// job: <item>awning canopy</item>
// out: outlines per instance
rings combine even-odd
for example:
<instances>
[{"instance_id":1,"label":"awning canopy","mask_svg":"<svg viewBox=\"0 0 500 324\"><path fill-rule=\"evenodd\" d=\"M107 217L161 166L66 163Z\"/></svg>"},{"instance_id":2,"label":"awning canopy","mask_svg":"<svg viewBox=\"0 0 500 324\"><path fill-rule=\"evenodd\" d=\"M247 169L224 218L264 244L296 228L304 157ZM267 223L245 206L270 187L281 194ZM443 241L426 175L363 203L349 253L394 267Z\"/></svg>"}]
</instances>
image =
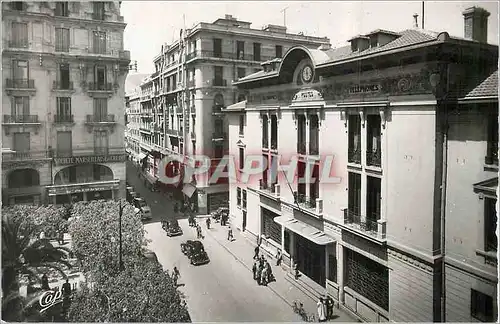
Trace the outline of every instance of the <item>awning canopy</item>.
<instances>
[{"instance_id":1,"label":"awning canopy","mask_svg":"<svg viewBox=\"0 0 500 324\"><path fill-rule=\"evenodd\" d=\"M194 185L190 184L185 184L183 187L182 192L189 198L191 198L193 194L196 190L196 187Z\"/></svg>"},{"instance_id":2,"label":"awning canopy","mask_svg":"<svg viewBox=\"0 0 500 324\"><path fill-rule=\"evenodd\" d=\"M321 245L326 245L337 241L323 232L312 226L298 220L285 216L274 217L274 221L279 224L293 232L300 235L316 244Z\"/></svg>"},{"instance_id":3,"label":"awning canopy","mask_svg":"<svg viewBox=\"0 0 500 324\"><path fill-rule=\"evenodd\" d=\"M474 191L477 193L481 193L487 195L496 197L496 193L498 186L498 177L495 177L475 184L473 184Z\"/></svg>"},{"instance_id":4,"label":"awning canopy","mask_svg":"<svg viewBox=\"0 0 500 324\"><path fill-rule=\"evenodd\" d=\"M147 155L141 152L142 153L139 153L137 157L139 161L141 161L145 158L146 158Z\"/></svg>"}]
</instances>

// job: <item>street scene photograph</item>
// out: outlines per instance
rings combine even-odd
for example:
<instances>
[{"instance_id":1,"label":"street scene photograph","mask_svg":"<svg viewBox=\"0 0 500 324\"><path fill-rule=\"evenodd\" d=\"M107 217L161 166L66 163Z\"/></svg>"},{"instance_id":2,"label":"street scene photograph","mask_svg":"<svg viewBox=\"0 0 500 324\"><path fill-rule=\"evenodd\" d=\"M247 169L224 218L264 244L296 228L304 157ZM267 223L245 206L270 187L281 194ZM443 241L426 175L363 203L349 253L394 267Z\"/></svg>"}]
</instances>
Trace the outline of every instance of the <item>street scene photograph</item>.
<instances>
[{"instance_id":1,"label":"street scene photograph","mask_svg":"<svg viewBox=\"0 0 500 324\"><path fill-rule=\"evenodd\" d=\"M498 1L247 1L2 1L2 260L2 322L180 322L498 322L498 264L499 8Z\"/></svg>"}]
</instances>

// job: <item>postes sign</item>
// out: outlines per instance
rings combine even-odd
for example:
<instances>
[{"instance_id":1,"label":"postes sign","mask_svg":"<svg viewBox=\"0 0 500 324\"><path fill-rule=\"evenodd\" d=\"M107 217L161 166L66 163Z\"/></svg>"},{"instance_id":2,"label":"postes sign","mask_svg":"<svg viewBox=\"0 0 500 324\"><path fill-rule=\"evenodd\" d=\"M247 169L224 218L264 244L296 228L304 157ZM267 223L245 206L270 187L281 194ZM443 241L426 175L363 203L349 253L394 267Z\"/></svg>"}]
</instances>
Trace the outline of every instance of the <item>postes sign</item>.
<instances>
[{"instance_id":1,"label":"postes sign","mask_svg":"<svg viewBox=\"0 0 500 324\"><path fill-rule=\"evenodd\" d=\"M60 157L54 158L55 164L59 165L74 164L98 163L119 162L123 162L127 159L125 154L111 154L104 156L80 156L64 157Z\"/></svg>"}]
</instances>

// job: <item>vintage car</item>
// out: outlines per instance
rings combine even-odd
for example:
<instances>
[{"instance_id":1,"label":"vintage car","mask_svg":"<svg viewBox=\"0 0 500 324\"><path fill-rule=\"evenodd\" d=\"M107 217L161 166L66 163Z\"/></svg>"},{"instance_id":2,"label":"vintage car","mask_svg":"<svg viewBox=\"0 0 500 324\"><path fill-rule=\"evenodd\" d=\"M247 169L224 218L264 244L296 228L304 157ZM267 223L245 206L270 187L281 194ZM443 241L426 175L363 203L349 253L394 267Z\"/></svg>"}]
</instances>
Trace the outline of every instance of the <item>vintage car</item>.
<instances>
[{"instance_id":1,"label":"vintage car","mask_svg":"<svg viewBox=\"0 0 500 324\"><path fill-rule=\"evenodd\" d=\"M181 249L184 254L189 257L191 265L200 265L208 263L210 260L207 253L204 249L203 244L199 241L195 241L189 240L186 242L181 244Z\"/></svg>"},{"instance_id":2,"label":"vintage car","mask_svg":"<svg viewBox=\"0 0 500 324\"><path fill-rule=\"evenodd\" d=\"M141 220L148 220L152 219L152 214L151 209L146 203L144 199L145 198L143 198L138 197L134 199L134 206L140 210L141 210Z\"/></svg>"},{"instance_id":3,"label":"vintage car","mask_svg":"<svg viewBox=\"0 0 500 324\"><path fill-rule=\"evenodd\" d=\"M224 217L229 214L229 208L227 207L219 207L216 211L212 212L211 215L214 220L218 221L222 218L220 217Z\"/></svg>"},{"instance_id":4,"label":"vintage car","mask_svg":"<svg viewBox=\"0 0 500 324\"><path fill-rule=\"evenodd\" d=\"M182 235L183 233L182 229L179 224L177 220L171 220L167 221L162 221L162 227L166 232L169 237Z\"/></svg>"}]
</instances>

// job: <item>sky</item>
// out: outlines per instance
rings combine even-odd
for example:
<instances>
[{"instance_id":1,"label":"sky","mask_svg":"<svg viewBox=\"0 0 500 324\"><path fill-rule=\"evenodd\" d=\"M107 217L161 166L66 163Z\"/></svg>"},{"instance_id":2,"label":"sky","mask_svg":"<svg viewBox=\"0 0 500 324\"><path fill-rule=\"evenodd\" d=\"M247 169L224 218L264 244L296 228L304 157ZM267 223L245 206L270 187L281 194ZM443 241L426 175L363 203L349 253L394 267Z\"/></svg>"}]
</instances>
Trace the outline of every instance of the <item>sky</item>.
<instances>
[{"instance_id":1,"label":"sky","mask_svg":"<svg viewBox=\"0 0 500 324\"><path fill-rule=\"evenodd\" d=\"M150 73L154 71L153 58L160 53L162 44L172 42L177 39L181 28L189 28L200 22L210 23L229 14L241 20L252 22L251 28L259 29L266 24L282 25L286 22L287 31L293 33L303 32L307 35L329 38L333 47L347 45L347 40L358 34L367 33L378 28L395 31L401 31L413 27L415 13L419 14L418 23L421 28L422 10L422 1L387 1L383 2L367 1L336 2L330 1L243 1L122 1L121 12L127 24L124 35L124 48L131 51L131 59L138 63L138 73ZM499 45L498 27L499 5L497 1L458 2L452 1L425 1L425 29L439 32L447 31L450 35L464 37L464 22L462 13L465 9L473 6L482 7L490 12L488 24L488 43Z\"/></svg>"}]
</instances>

